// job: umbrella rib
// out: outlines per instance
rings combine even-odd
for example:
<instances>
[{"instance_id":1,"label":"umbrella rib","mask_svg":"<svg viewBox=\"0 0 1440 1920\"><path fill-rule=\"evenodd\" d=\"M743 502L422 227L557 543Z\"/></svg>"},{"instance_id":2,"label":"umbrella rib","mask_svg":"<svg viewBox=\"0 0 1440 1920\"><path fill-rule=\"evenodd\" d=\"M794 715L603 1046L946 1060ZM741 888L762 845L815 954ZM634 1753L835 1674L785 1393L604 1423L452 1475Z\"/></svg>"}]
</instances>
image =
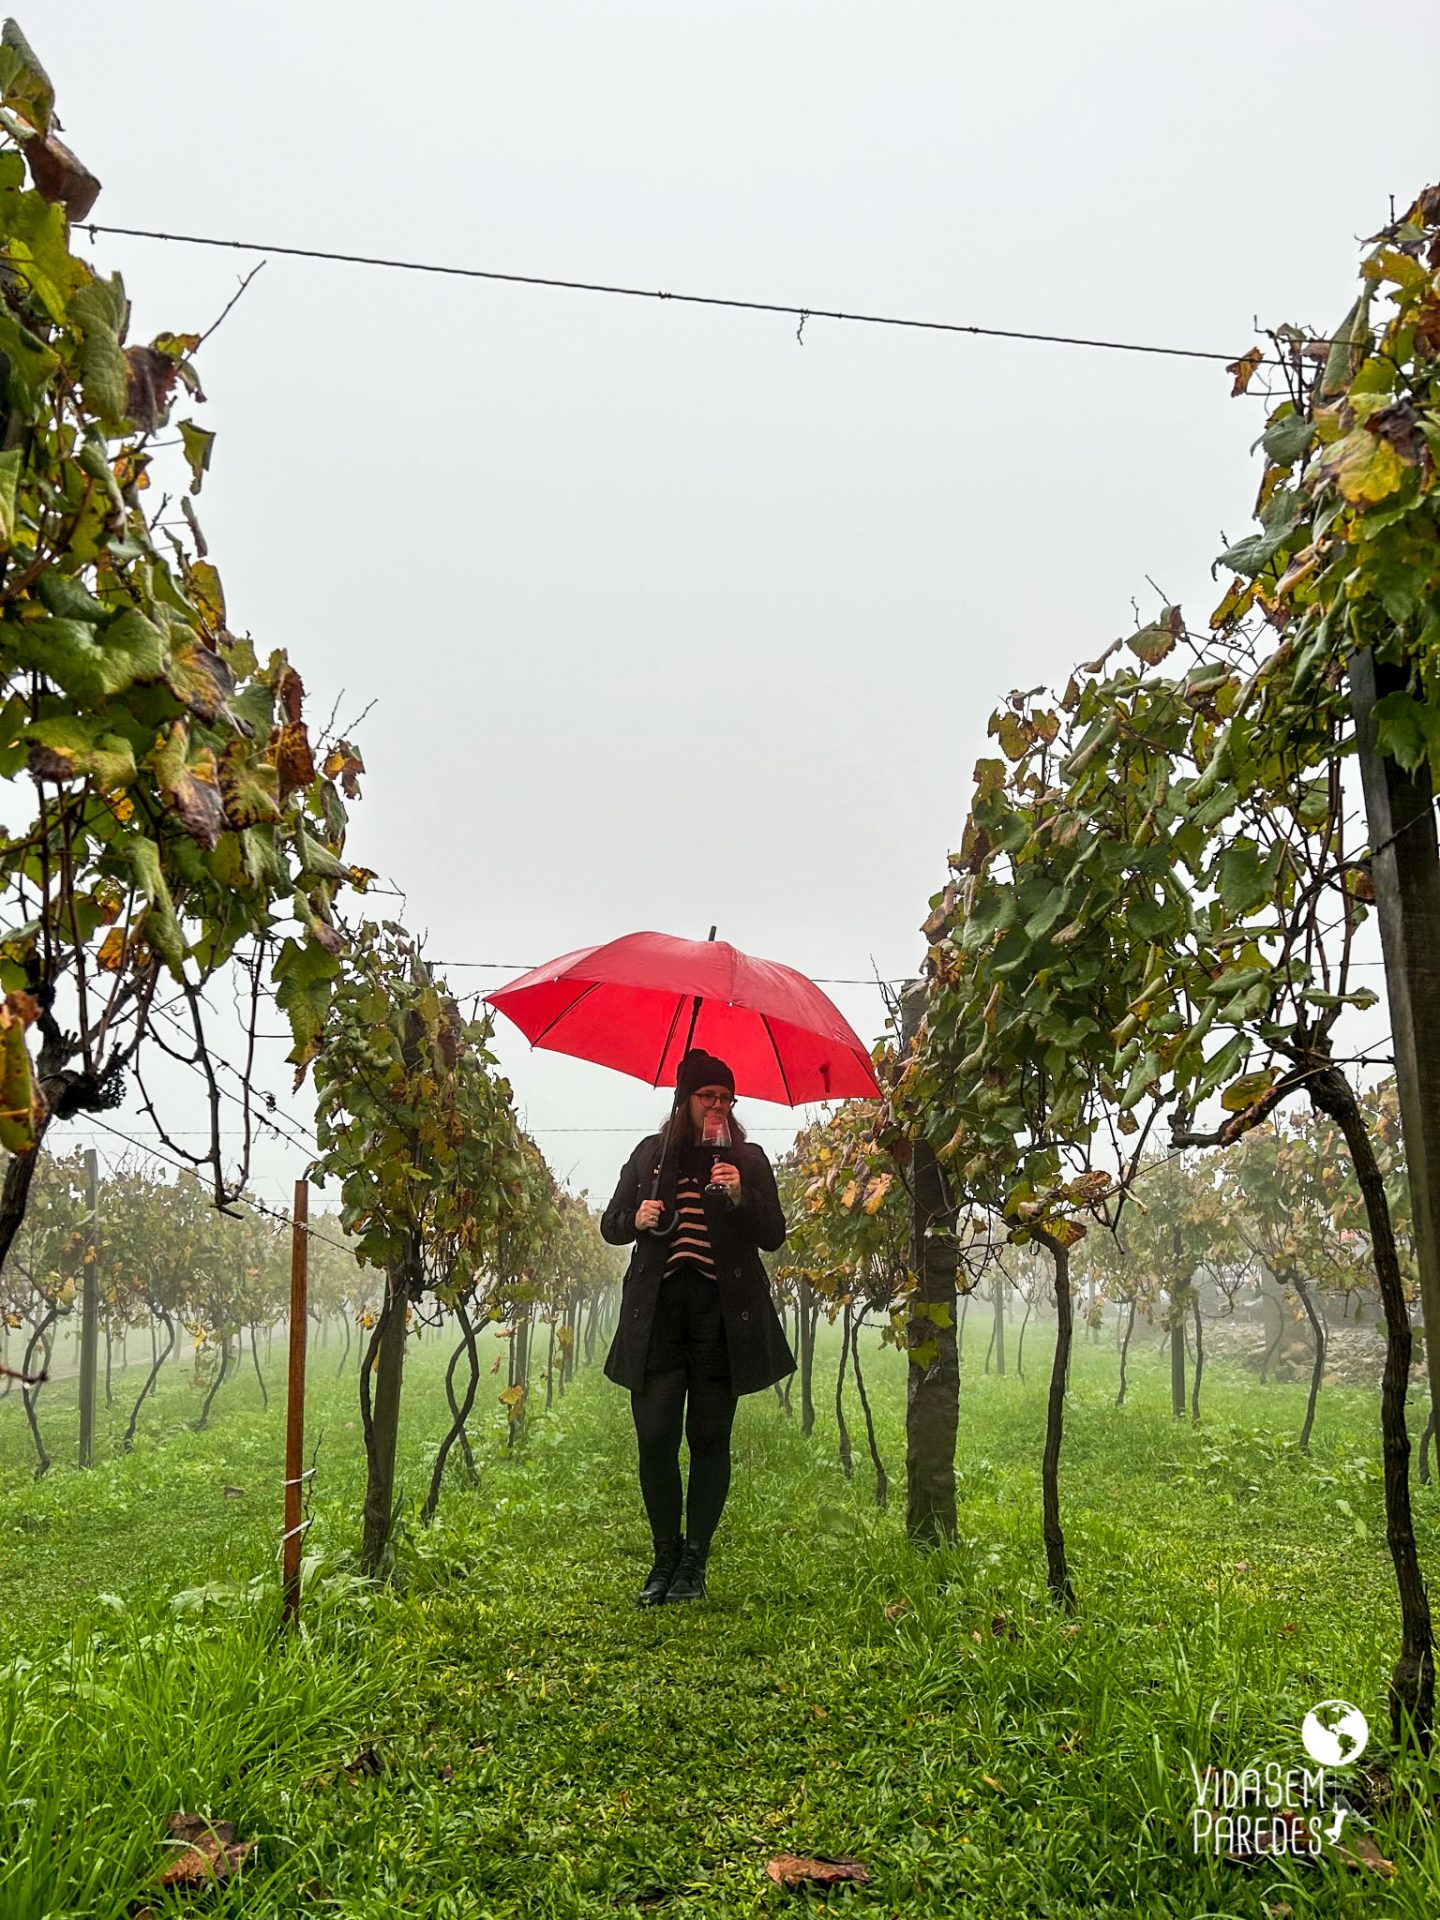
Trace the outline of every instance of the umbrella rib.
<instances>
[{"instance_id":1,"label":"umbrella rib","mask_svg":"<svg viewBox=\"0 0 1440 1920\"><path fill-rule=\"evenodd\" d=\"M651 1086L658 1088L666 1054L678 1021L684 996L677 996L671 1020L664 1039Z\"/></svg>"},{"instance_id":2,"label":"umbrella rib","mask_svg":"<svg viewBox=\"0 0 1440 1920\"><path fill-rule=\"evenodd\" d=\"M767 1016L761 1015L761 1022L770 1041L785 1092L787 1104L793 1107L795 1104L777 1044Z\"/></svg>"},{"instance_id":3,"label":"umbrella rib","mask_svg":"<svg viewBox=\"0 0 1440 1920\"><path fill-rule=\"evenodd\" d=\"M570 1001L566 1003L536 1036L531 1041L532 1048L537 1047L557 1024L561 1020L566 1017L591 993L597 989L599 982L592 982Z\"/></svg>"}]
</instances>

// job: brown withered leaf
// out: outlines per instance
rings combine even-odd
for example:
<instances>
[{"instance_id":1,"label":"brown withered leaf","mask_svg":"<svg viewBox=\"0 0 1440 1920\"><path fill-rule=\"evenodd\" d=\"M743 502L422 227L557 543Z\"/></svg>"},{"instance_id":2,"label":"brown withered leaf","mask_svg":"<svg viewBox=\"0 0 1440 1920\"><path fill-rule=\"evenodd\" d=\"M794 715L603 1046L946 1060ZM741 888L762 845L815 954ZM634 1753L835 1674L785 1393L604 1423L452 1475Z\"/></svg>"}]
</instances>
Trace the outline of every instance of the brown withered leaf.
<instances>
[{"instance_id":1,"label":"brown withered leaf","mask_svg":"<svg viewBox=\"0 0 1440 1920\"><path fill-rule=\"evenodd\" d=\"M159 426L168 406L177 374L177 361L149 346L133 346L124 349L127 371L127 413L142 432L152 432Z\"/></svg>"},{"instance_id":2,"label":"brown withered leaf","mask_svg":"<svg viewBox=\"0 0 1440 1920\"><path fill-rule=\"evenodd\" d=\"M219 783L219 771L213 750L207 746L191 754L186 722L175 721L167 749L153 757L157 775L167 805L189 835L206 850L214 850L226 823Z\"/></svg>"},{"instance_id":3,"label":"brown withered leaf","mask_svg":"<svg viewBox=\"0 0 1440 1920\"><path fill-rule=\"evenodd\" d=\"M958 890L952 885L947 884L943 889L938 903L922 925L920 929L927 942L934 942L947 926L954 911L958 897Z\"/></svg>"},{"instance_id":4,"label":"brown withered leaf","mask_svg":"<svg viewBox=\"0 0 1440 1920\"><path fill-rule=\"evenodd\" d=\"M28 748L27 769L35 779L56 784L85 777L81 770L76 766L73 757L33 741Z\"/></svg>"},{"instance_id":5,"label":"brown withered leaf","mask_svg":"<svg viewBox=\"0 0 1440 1920\"><path fill-rule=\"evenodd\" d=\"M218 654L196 637L177 638L166 666L166 681L176 696L189 710L207 723L214 723L224 704L234 691L235 679L228 665Z\"/></svg>"},{"instance_id":6,"label":"brown withered leaf","mask_svg":"<svg viewBox=\"0 0 1440 1920\"><path fill-rule=\"evenodd\" d=\"M1233 376L1232 397L1243 395L1247 390L1255 372L1264 359L1261 349L1257 346L1236 361L1227 365L1226 370Z\"/></svg>"},{"instance_id":7,"label":"brown withered leaf","mask_svg":"<svg viewBox=\"0 0 1440 1920\"><path fill-rule=\"evenodd\" d=\"M766 1861L766 1872L777 1885L791 1887L812 1884L827 1886L843 1881L868 1883L872 1877L865 1865L856 1859L801 1856L780 1853Z\"/></svg>"},{"instance_id":8,"label":"brown withered leaf","mask_svg":"<svg viewBox=\"0 0 1440 1920\"><path fill-rule=\"evenodd\" d=\"M336 742L327 755L323 765L325 777L332 780L339 778L344 796L353 800L359 797L358 775L365 772L364 764L358 752L350 742L342 740Z\"/></svg>"},{"instance_id":9,"label":"brown withered leaf","mask_svg":"<svg viewBox=\"0 0 1440 1920\"><path fill-rule=\"evenodd\" d=\"M315 778L315 768L306 727L302 721L287 721L277 732L272 742L270 756L276 768L279 784L279 795L282 805L292 792L308 787Z\"/></svg>"},{"instance_id":10,"label":"brown withered leaf","mask_svg":"<svg viewBox=\"0 0 1440 1920\"><path fill-rule=\"evenodd\" d=\"M453 1007L449 1011L449 1015L441 1025L437 1035L437 1042L445 1067L453 1071L460 1057L461 1047L458 1013Z\"/></svg>"},{"instance_id":11,"label":"brown withered leaf","mask_svg":"<svg viewBox=\"0 0 1440 1920\"><path fill-rule=\"evenodd\" d=\"M209 775L201 764L194 764L183 773L168 796L173 811L190 837L209 852L214 850L226 825L222 802L214 779L212 755Z\"/></svg>"},{"instance_id":12,"label":"brown withered leaf","mask_svg":"<svg viewBox=\"0 0 1440 1920\"><path fill-rule=\"evenodd\" d=\"M312 916L308 922L309 932L324 951L332 955L338 955L344 951L345 944L343 936L328 921L317 914Z\"/></svg>"},{"instance_id":13,"label":"brown withered leaf","mask_svg":"<svg viewBox=\"0 0 1440 1920\"><path fill-rule=\"evenodd\" d=\"M294 726L301 723L305 688L300 676L288 663L282 670L277 689L277 693L287 721Z\"/></svg>"},{"instance_id":14,"label":"brown withered leaf","mask_svg":"<svg viewBox=\"0 0 1440 1920\"><path fill-rule=\"evenodd\" d=\"M1407 464L1418 466L1425 459L1427 444L1419 417L1408 403L1400 402L1378 411L1366 423L1368 431L1389 443Z\"/></svg>"},{"instance_id":15,"label":"brown withered leaf","mask_svg":"<svg viewBox=\"0 0 1440 1920\"><path fill-rule=\"evenodd\" d=\"M378 1775L382 1770L382 1762L378 1753L373 1745L360 1750L352 1761L346 1763L344 1770L354 1778Z\"/></svg>"},{"instance_id":16,"label":"brown withered leaf","mask_svg":"<svg viewBox=\"0 0 1440 1920\"><path fill-rule=\"evenodd\" d=\"M1350 1833L1346 1842L1335 1846L1334 1853L1345 1865L1360 1870L1367 1870L1388 1878L1396 1872L1393 1863L1386 1858L1363 1831L1356 1830Z\"/></svg>"},{"instance_id":17,"label":"brown withered leaf","mask_svg":"<svg viewBox=\"0 0 1440 1920\"><path fill-rule=\"evenodd\" d=\"M72 222L81 222L91 210L101 190L101 183L66 145L53 134L36 135L26 141L23 151L36 189L45 200L62 206Z\"/></svg>"},{"instance_id":18,"label":"brown withered leaf","mask_svg":"<svg viewBox=\"0 0 1440 1920\"><path fill-rule=\"evenodd\" d=\"M176 1813L167 1820L167 1831L172 1840L183 1844L184 1848L162 1872L159 1883L163 1888L201 1889L228 1878L239 1868L254 1843L237 1841L235 1824L228 1821L212 1822L200 1816Z\"/></svg>"}]
</instances>

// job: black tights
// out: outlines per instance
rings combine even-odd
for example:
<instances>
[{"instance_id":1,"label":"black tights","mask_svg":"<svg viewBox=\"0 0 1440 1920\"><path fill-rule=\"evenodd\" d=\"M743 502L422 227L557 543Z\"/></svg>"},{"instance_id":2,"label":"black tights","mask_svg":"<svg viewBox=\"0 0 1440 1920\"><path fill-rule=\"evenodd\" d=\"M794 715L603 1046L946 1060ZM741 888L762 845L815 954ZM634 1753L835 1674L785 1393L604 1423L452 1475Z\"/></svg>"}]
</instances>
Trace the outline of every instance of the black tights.
<instances>
[{"instance_id":1,"label":"black tights","mask_svg":"<svg viewBox=\"0 0 1440 1920\"><path fill-rule=\"evenodd\" d=\"M727 1378L695 1376L683 1368L646 1373L644 1389L631 1394L639 1451L639 1473L642 1493L656 1546L681 1533L682 1489L679 1455L682 1426L690 1451L687 1538L708 1545L721 1516L731 1479L730 1434L738 1401Z\"/></svg>"}]
</instances>

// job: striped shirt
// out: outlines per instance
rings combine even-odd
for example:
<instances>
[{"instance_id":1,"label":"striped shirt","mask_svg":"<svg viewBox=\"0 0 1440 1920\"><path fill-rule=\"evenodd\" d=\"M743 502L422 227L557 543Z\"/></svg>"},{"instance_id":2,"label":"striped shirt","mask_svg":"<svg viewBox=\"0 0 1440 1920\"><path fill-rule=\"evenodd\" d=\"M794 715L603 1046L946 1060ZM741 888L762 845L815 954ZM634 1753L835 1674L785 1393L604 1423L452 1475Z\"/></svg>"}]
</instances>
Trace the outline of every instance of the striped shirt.
<instances>
[{"instance_id":1,"label":"striped shirt","mask_svg":"<svg viewBox=\"0 0 1440 1920\"><path fill-rule=\"evenodd\" d=\"M670 1246L664 1272L667 1276L683 1261L692 1261L713 1277L716 1272L705 1212L701 1179L682 1170L677 1177L676 1200L676 1223L670 1238Z\"/></svg>"}]
</instances>

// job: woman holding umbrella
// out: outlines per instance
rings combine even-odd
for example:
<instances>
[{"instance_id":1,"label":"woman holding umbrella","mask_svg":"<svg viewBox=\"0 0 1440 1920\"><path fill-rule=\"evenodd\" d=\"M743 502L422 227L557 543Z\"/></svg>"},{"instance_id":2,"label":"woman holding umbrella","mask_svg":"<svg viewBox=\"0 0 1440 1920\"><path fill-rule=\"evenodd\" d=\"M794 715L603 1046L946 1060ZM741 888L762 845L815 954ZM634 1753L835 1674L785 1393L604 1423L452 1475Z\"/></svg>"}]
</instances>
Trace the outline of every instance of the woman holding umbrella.
<instances>
[{"instance_id":1,"label":"woman holding umbrella","mask_svg":"<svg viewBox=\"0 0 1440 1920\"><path fill-rule=\"evenodd\" d=\"M613 1245L636 1243L625 1281L620 1319L604 1368L607 1378L629 1389L638 1444L640 1486L654 1540L655 1560L637 1601L645 1606L704 1597L704 1562L731 1483L730 1434L739 1396L761 1390L795 1370L796 1363L773 1305L759 1250L774 1251L784 1244L786 1225L770 1163L734 1118L735 1075L724 1060L694 1048L679 1062L674 1106L659 1132L644 1139L629 1157L601 1223L602 1236ZM703 1145L706 1117L719 1112L728 1120L730 1146L719 1150ZM679 1452L682 1430L689 1444L690 1468L685 1530Z\"/></svg>"},{"instance_id":2,"label":"woman holding umbrella","mask_svg":"<svg viewBox=\"0 0 1440 1920\"><path fill-rule=\"evenodd\" d=\"M655 1563L639 1597L642 1605L703 1597L705 1557L729 1487L729 1433L738 1397L762 1390L796 1369L758 1252L780 1248L787 1230L769 1161L730 1116L738 1079L748 1095L788 1105L881 1096L869 1052L821 988L796 970L716 940L714 926L704 943L645 930L564 954L486 996L536 1046L571 1054L676 1090L675 1104L662 1129L641 1142L624 1168L600 1230L611 1244L635 1244L605 1374L630 1391L638 1441L641 1488L655 1541ZM716 1157L702 1143L706 1113L730 1117L731 1147ZM685 1536L679 1454L682 1431L690 1446L689 1503Z\"/></svg>"}]
</instances>

